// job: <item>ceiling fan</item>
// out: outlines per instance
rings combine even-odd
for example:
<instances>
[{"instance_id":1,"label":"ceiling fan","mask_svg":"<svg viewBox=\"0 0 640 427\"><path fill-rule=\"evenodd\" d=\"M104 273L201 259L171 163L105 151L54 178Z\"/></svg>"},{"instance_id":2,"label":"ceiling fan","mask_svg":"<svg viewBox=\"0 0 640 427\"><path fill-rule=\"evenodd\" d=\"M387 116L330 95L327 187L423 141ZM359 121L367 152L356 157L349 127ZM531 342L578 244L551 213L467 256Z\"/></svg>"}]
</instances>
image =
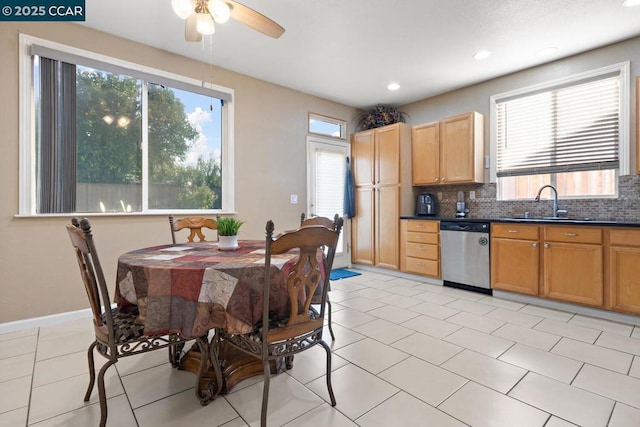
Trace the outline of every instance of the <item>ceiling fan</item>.
<instances>
[{"instance_id":1,"label":"ceiling fan","mask_svg":"<svg viewBox=\"0 0 640 427\"><path fill-rule=\"evenodd\" d=\"M209 35L215 33L214 21L217 23L224 23L231 17L257 31L274 38L278 38L285 32L284 28L272 20L258 12L233 0L172 0L172 7L175 13L182 19L186 19L185 32L185 41L201 41L203 35Z\"/></svg>"}]
</instances>

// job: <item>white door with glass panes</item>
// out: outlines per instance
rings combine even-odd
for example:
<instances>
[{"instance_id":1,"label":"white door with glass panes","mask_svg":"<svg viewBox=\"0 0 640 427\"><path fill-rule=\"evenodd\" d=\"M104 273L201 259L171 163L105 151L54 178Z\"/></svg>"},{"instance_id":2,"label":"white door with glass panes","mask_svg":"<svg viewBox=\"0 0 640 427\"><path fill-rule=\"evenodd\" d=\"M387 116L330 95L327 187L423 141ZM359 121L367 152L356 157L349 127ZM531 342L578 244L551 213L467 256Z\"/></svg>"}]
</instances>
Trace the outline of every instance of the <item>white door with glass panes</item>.
<instances>
[{"instance_id":1,"label":"white door with glass panes","mask_svg":"<svg viewBox=\"0 0 640 427\"><path fill-rule=\"evenodd\" d=\"M346 159L349 154L349 144L346 142L333 140L328 138L309 136L307 140L307 149L308 165L307 172L308 194L306 217L320 216L333 219L336 213L341 216L343 215L343 208L346 167ZM349 260L348 252L350 231L349 220L345 219L344 225L340 236L333 265L334 269L348 266Z\"/></svg>"}]
</instances>

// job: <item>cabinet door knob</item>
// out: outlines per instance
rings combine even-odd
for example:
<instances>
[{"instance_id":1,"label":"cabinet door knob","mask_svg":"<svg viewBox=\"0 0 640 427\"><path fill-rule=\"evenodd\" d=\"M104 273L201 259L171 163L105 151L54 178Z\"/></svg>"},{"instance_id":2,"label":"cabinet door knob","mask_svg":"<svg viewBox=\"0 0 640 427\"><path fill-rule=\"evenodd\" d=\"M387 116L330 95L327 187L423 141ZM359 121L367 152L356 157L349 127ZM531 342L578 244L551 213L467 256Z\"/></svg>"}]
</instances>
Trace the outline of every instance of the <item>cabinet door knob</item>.
<instances>
[{"instance_id":1,"label":"cabinet door knob","mask_svg":"<svg viewBox=\"0 0 640 427\"><path fill-rule=\"evenodd\" d=\"M519 233L519 231L517 230L508 230L508 233Z\"/></svg>"},{"instance_id":2,"label":"cabinet door knob","mask_svg":"<svg viewBox=\"0 0 640 427\"><path fill-rule=\"evenodd\" d=\"M416 228L423 228L426 226L422 225L416 225Z\"/></svg>"},{"instance_id":3,"label":"cabinet door knob","mask_svg":"<svg viewBox=\"0 0 640 427\"><path fill-rule=\"evenodd\" d=\"M441 179L442 182L445 182L445 178L443 176Z\"/></svg>"},{"instance_id":4,"label":"cabinet door knob","mask_svg":"<svg viewBox=\"0 0 640 427\"><path fill-rule=\"evenodd\" d=\"M547 249L551 246L547 243L546 243L542 246L546 249Z\"/></svg>"},{"instance_id":5,"label":"cabinet door knob","mask_svg":"<svg viewBox=\"0 0 640 427\"><path fill-rule=\"evenodd\" d=\"M537 248L538 246L538 244L536 243L532 243L532 247Z\"/></svg>"},{"instance_id":6,"label":"cabinet door knob","mask_svg":"<svg viewBox=\"0 0 640 427\"><path fill-rule=\"evenodd\" d=\"M564 233L565 236L570 237L574 237L578 235L577 233Z\"/></svg>"},{"instance_id":7,"label":"cabinet door knob","mask_svg":"<svg viewBox=\"0 0 640 427\"><path fill-rule=\"evenodd\" d=\"M437 176L434 180L435 182L439 182L439 178Z\"/></svg>"}]
</instances>

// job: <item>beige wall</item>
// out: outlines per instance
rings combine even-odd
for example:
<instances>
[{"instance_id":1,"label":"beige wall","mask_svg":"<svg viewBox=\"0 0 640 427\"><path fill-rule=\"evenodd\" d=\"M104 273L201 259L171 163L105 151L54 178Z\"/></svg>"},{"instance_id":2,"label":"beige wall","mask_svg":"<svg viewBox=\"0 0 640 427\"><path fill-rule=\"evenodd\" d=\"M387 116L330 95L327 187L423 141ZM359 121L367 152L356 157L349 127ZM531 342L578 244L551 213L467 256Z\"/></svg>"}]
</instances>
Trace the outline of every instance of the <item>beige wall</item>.
<instances>
[{"instance_id":1,"label":"beige wall","mask_svg":"<svg viewBox=\"0 0 640 427\"><path fill-rule=\"evenodd\" d=\"M18 85L18 36L20 32L201 80L205 68L215 83L235 90L235 153L236 211L246 223L241 232L240 238L263 238L266 219L273 219L277 229L293 228L297 223L306 199L305 139L307 132L307 115L309 111L347 120L355 116L355 109L218 68L213 71L202 63L102 33L71 23L3 23L0 27L0 130L0 278L0 323L83 309L87 307L86 297L82 289L77 268L64 227L70 218L15 218L18 208L18 150L19 146ZM119 254L136 248L165 243L170 239L167 216L146 216L142 217L96 217L92 219L100 255L109 283L113 283L117 258ZM299 194L299 205L289 205L289 194Z\"/></svg>"},{"instance_id":2,"label":"beige wall","mask_svg":"<svg viewBox=\"0 0 640 427\"><path fill-rule=\"evenodd\" d=\"M402 106L401 110L409 114L410 118L409 122L413 125L431 122L471 111L481 112L485 117L485 153L489 154L490 109L490 96L541 83L610 65L627 61L631 61L630 102L630 118L629 127L630 131L631 157L635 160L635 77L640 75L640 37L632 39L532 68L461 89ZM635 171L635 161L633 161L631 171Z\"/></svg>"}]
</instances>

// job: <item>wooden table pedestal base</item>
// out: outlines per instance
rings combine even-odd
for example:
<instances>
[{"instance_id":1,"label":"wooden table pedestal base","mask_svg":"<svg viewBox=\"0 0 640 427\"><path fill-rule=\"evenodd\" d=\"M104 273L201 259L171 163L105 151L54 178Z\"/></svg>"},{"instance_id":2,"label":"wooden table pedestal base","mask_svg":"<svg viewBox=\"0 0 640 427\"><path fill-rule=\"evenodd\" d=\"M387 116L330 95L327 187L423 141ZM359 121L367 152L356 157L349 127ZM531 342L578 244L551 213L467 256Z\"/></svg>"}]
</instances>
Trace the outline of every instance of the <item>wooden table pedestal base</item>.
<instances>
[{"instance_id":1,"label":"wooden table pedestal base","mask_svg":"<svg viewBox=\"0 0 640 427\"><path fill-rule=\"evenodd\" d=\"M219 348L219 362L221 367L223 382L220 393L225 395L236 385L240 382L246 379L263 374L263 366L261 360L250 356L238 350L232 346L222 341ZM196 392L200 400L202 405L206 405L217 397L218 386L213 368L210 366L209 368L199 380L199 388ZM198 376L200 375L201 354L197 344L196 344L180 359L179 370L184 370L193 373ZM282 372L285 368L285 364L283 359L270 361L272 375Z\"/></svg>"}]
</instances>

